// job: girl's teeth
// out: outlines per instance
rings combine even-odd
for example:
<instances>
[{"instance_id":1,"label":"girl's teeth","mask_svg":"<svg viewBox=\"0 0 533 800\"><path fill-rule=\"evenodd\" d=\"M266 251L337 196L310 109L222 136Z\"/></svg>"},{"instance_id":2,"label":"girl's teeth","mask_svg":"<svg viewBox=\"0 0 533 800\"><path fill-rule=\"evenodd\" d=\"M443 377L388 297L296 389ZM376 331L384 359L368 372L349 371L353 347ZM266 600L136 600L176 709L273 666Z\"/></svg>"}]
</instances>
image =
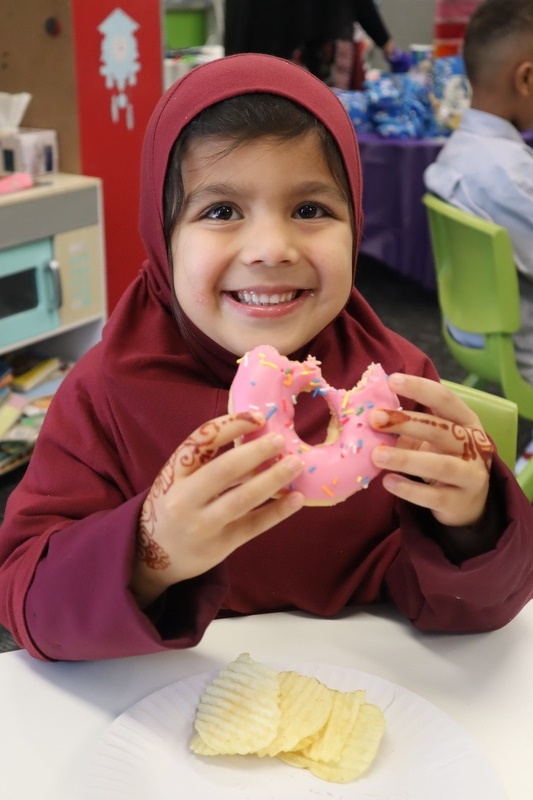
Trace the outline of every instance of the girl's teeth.
<instances>
[{"instance_id":1,"label":"girl's teeth","mask_svg":"<svg viewBox=\"0 0 533 800\"><path fill-rule=\"evenodd\" d=\"M291 301L296 296L296 292L287 292L285 293L268 295L264 293L258 294L252 291L242 291L237 293L239 301L246 304L257 305L274 305Z\"/></svg>"}]
</instances>

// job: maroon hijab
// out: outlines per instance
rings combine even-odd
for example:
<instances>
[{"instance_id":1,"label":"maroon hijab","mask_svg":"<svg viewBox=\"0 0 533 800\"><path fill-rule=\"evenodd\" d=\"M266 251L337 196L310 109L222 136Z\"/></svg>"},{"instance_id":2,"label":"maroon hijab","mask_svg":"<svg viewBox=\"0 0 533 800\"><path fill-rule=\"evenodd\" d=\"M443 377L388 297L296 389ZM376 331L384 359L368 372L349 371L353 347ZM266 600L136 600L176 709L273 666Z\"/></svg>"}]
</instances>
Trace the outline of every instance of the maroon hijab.
<instances>
[{"instance_id":1,"label":"maroon hijab","mask_svg":"<svg viewBox=\"0 0 533 800\"><path fill-rule=\"evenodd\" d=\"M147 129L142 157L140 230L148 257L138 278L126 292L111 318L104 335L105 357L103 366L110 366L109 379L112 383L138 367L153 374L165 353L177 369L203 369L204 382L228 388L235 372L235 355L227 352L195 327L176 306L171 284L171 271L163 231L163 189L170 153L177 138L189 121L208 106L238 94L264 92L281 95L296 102L314 114L331 133L338 145L346 168L355 216L354 272L362 220L362 185L359 152L353 126L342 105L331 89L304 69L284 60L262 54L244 54L221 59L195 69L178 81L162 96L153 113ZM357 322L372 338L374 326L382 327L363 299L354 292L338 321L342 328L344 314ZM318 359L331 361L338 346L329 325L318 337L292 356L302 357L311 351ZM342 376L342 386L346 380L345 359L341 358L340 371L329 374L332 384ZM355 366L354 383L359 379L367 364ZM349 311L355 301L357 308Z\"/></svg>"},{"instance_id":2,"label":"maroon hijab","mask_svg":"<svg viewBox=\"0 0 533 800\"><path fill-rule=\"evenodd\" d=\"M173 85L162 97L153 113L145 137L142 163L141 190L140 230L152 268L152 279L162 292L168 291L170 271L163 234L163 186L171 149L183 129L191 119L208 107L223 100L242 94L262 92L280 95L297 103L312 113L330 130L342 153L351 191L357 231L362 228L362 212L361 203L362 189L359 153L353 126L338 99L326 85L307 71L289 62L268 55L244 54L217 60L193 70Z\"/></svg>"}]
</instances>

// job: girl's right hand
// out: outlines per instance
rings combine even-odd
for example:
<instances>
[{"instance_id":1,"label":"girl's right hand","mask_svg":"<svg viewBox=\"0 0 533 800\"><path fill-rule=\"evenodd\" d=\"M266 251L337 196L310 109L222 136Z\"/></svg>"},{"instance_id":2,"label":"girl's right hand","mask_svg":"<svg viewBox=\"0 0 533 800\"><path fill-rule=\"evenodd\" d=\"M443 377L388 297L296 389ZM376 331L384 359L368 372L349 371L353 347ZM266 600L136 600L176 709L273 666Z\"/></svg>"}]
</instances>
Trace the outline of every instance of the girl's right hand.
<instances>
[{"instance_id":1,"label":"girl's right hand","mask_svg":"<svg viewBox=\"0 0 533 800\"><path fill-rule=\"evenodd\" d=\"M136 557L130 588L142 609L150 604L172 584L198 576L224 560L234 550L302 508L304 498L299 492L286 491L273 500L302 471L302 463L296 456L282 456L286 444L281 436L269 434L229 450L215 458L221 448L265 423L263 416L245 413L225 415L205 423L183 442L172 455L155 480L143 505L139 525ZM272 465L256 474L257 468L270 459L278 459Z\"/></svg>"}]
</instances>

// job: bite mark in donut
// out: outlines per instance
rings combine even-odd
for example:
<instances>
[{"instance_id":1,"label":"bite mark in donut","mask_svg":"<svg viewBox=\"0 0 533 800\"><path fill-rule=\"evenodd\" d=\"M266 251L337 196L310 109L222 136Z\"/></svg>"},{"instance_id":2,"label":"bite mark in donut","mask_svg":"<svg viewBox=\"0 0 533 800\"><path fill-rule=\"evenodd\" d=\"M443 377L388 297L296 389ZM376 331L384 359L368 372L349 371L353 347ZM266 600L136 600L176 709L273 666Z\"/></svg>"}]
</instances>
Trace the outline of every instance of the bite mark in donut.
<instances>
[{"instance_id":1,"label":"bite mark in donut","mask_svg":"<svg viewBox=\"0 0 533 800\"><path fill-rule=\"evenodd\" d=\"M394 445L397 436L381 431L373 430L368 421L368 415L373 406L399 410L400 406L397 396L389 389L387 376L380 364L370 364L358 385L348 390L331 387L322 376L319 360L310 355L304 362L292 361L269 345L255 347L243 356L231 387L229 406L231 414L260 410L265 416L265 425L244 437L242 441L249 441L270 432L282 433L286 443L286 454L297 454L304 462L304 469L290 487L303 493L306 505L335 505L361 489L367 488L370 482L381 470L372 463L371 452L380 444ZM328 405L330 416L327 436L322 444L311 446L299 437L294 426L295 406L300 392L311 392L313 397L322 397Z\"/></svg>"}]
</instances>

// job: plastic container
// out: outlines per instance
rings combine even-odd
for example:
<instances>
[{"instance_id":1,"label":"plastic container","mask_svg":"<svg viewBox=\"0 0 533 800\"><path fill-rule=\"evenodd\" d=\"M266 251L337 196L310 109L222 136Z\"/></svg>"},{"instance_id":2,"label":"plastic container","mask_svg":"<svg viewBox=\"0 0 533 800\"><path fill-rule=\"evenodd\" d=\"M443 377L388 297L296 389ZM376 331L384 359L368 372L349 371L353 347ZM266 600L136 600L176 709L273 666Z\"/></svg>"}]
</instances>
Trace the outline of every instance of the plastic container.
<instances>
[{"instance_id":1,"label":"plastic container","mask_svg":"<svg viewBox=\"0 0 533 800\"><path fill-rule=\"evenodd\" d=\"M165 9L164 20L165 49L173 50L200 46L206 43L207 31L207 8L186 8L173 7Z\"/></svg>"}]
</instances>

